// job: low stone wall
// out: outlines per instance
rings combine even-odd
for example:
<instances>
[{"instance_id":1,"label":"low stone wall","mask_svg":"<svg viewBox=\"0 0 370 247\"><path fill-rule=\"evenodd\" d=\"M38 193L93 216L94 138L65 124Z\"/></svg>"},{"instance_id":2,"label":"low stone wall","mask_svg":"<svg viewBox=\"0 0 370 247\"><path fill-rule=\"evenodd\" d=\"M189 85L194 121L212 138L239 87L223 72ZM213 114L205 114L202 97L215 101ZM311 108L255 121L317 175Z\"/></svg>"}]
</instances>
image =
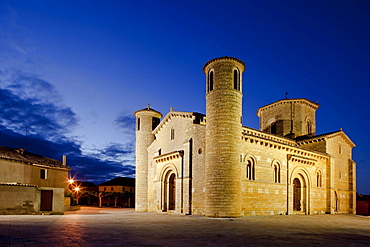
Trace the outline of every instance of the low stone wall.
<instances>
[{"instance_id":1,"label":"low stone wall","mask_svg":"<svg viewBox=\"0 0 370 247\"><path fill-rule=\"evenodd\" d=\"M37 199L38 198L38 191L36 186L27 186L5 185L0 185L0 214L40 214L39 209L39 203Z\"/></svg>"},{"instance_id":2,"label":"low stone wall","mask_svg":"<svg viewBox=\"0 0 370 247\"><path fill-rule=\"evenodd\" d=\"M10 184L0 184L0 215L39 214L43 213L50 214L64 214L64 188L43 187L39 187L32 185ZM52 210L43 212L40 211L41 197L41 190L52 190Z\"/></svg>"}]
</instances>

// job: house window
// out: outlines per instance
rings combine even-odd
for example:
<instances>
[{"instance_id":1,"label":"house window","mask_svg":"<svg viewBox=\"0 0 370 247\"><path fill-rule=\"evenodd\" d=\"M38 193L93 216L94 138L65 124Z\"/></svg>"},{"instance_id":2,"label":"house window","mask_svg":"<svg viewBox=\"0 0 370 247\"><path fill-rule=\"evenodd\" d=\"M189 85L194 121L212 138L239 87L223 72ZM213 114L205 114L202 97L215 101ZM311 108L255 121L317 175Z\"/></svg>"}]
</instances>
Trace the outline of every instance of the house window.
<instances>
[{"instance_id":1,"label":"house window","mask_svg":"<svg viewBox=\"0 0 370 247\"><path fill-rule=\"evenodd\" d=\"M106 191L106 187L104 187L104 191Z\"/></svg>"},{"instance_id":2,"label":"house window","mask_svg":"<svg viewBox=\"0 0 370 247\"><path fill-rule=\"evenodd\" d=\"M340 155L342 152L341 144L339 142L338 151Z\"/></svg>"},{"instance_id":3,"label":"house window","mask_svg":"<svg viewBox=\"0 0 370 247\"><path fill-rule=\"evenodd\" d=\"M233 77L234 83L234 89L240 91L240 74L238 69L236 69L238 68L234 69L234 79Z\"/></svg>"},{"instance_id":4,"label":"house window","mask_svg":"<svg viewBox=\"0 0 370 247\"><path fill-rule=\"evenodd\" d=\"M115 190L113 189L115 188L111 187L111 191Z\"/></svg>"},{"instance_id":5,"label":"house window","mask_svg":"<svg viewBox=\"0 0 370 247\"><path fill-rule=\"evenodd\" d=\"M133 188L130 188L130 192L133 192Z\"/></svg>"},{"instance_id":6,"label":"house window","mask_svg":"<svg viewBox=\"0 0 370 247\"><path fill-rule=\"evenodd\" d=\"M174 138L174 133L175 135L174 128L171 128L171 140L175 139Z\"/></svg>"},{"instance_id":7,"label":"house window","mask_svg":"<svg viewBox=\"0 0 370 247\"><path fill-rule=\"evenodd\" d=\"M255 180L255 167L254 160L250 159L247 161L246 174L246 178L250 180Z\"/></svg>"},{"instance_id":8,"label":"house window","mask_svg":"<svg viewBox=\"0 0 370 247\"><path fill-rule=\"evenodd\" d=\"M137 129L139 132L140 128L140 118L139 116L137 123Z\"/></svg>"},{"instance_id":9,"label":"house window","mask_svg":"<svg viewBox=\"0 0 370 247\"><path fill-rule=\"evenodd\" d=\"M122 187L122 191L125 192L125 187Z\"/></svg>"},{"instance_id":10,"label":"house window","mask_svg":"<svg viewBox=\"0 0 370 247\"><path fill-rule=\"evenodd\" d=\"M276 183L280 183L280 166L279 164L275 164L274 167L274 182Z\"/></svg>"},{"instance_id":11,"label":"house window","mask_svg":"<svg viewBox=\"0 0 370 247\"><path fill-rule=\"evenodd\" d=\"M208 92L212 91L213 90L214 78L214 72L212 71L209 72L208 81Z\"/></svg>"},{"instance_id":12,"label":"house window","mask_svg":"<svg viewBox=\"0 0 370 247\"><path fill-rule=\"evenodd\" d=\"M45 169L40 169L40 178L43 179L47 179L47 170Z\"/></svg>"}]
</instances>

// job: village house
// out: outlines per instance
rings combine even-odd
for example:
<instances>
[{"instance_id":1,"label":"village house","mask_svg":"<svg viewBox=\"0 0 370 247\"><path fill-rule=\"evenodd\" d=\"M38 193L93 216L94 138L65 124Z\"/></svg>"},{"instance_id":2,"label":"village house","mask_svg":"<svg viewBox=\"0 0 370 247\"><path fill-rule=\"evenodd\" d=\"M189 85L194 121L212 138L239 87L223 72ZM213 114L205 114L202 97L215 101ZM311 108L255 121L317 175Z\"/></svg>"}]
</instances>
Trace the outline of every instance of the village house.
<instances>
[{"instance_id":1,"label":"village house","mask_svg":"<svg viewBox=\"0 0 370 247\"><path fill-rule=\"evenodd\" d=\"M30 214L51 213L62 214L65 210L65 192L67 188L68 172L71 168L66 165L66 159L64 155L62 162L28 152L23 149L16 149L5 147L0 147L0 210L0 214Z\"/></svg>"},{"instance_id":2,"label":"village house","mask_svg":"<svg viewBox=\"0 0 370 247\"><path fill-rule=\"evenodd\" d=\"M100 206L104 205L107 206L111 206L118 207L116 206L125 207L134 207L135 203L134 197L135 189L135 178L121 177L117 177L113 179L98 185L100 196Z\"/></svg>"}]
</instances>

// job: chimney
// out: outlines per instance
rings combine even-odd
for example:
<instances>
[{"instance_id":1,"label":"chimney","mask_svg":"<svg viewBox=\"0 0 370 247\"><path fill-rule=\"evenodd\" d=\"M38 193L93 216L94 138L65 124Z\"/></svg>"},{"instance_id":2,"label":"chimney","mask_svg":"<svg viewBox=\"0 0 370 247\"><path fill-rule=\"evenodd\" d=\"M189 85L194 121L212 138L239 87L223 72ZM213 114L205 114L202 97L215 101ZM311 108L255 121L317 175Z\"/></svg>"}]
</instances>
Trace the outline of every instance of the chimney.
<instances>
[{"instance_id":1,"label":"chimney","mask_svg":"<svg viewBox=\"0 0 370 247\"><path fill-rule=\"evenodd\" d=\"M65 166L66 166L66 155L63 155L62 158L62 165Z\"/></svg>"}]
</instances>

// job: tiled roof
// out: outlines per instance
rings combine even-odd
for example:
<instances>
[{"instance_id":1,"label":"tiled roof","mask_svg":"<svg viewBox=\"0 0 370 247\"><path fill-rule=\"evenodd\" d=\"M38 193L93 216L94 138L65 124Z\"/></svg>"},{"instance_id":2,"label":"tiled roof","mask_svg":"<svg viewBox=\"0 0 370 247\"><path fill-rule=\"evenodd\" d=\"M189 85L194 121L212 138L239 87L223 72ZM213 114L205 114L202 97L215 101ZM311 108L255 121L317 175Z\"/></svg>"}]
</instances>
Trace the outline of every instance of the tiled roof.
<instances>
[{"instance_id":1,"label":"tiled roof","mask_svg":"<svg viewBox=\"0 0 370 247\"><path fill-rule=\"evenodd\" d=\"M32 153L26 151L22 149L15 149L7 147L4 147L0 146L0 159L2 159L14 161L29 164L41 165L46 166L60 168L72 169L69 167L64 165L60 162L56 160L45 157Z\"/></svg>"},{"instance_id":2,"label":"tiled roof","mask_svg":"<svg viewBox=\"0 0 370 247\"><path fill-rule=\"evenodd\" d=\"M124 186L135 187L135 178L119 177L113 179L103 183L98 186L118 186L116 185Z\"/></svg>"}]
</instances>

